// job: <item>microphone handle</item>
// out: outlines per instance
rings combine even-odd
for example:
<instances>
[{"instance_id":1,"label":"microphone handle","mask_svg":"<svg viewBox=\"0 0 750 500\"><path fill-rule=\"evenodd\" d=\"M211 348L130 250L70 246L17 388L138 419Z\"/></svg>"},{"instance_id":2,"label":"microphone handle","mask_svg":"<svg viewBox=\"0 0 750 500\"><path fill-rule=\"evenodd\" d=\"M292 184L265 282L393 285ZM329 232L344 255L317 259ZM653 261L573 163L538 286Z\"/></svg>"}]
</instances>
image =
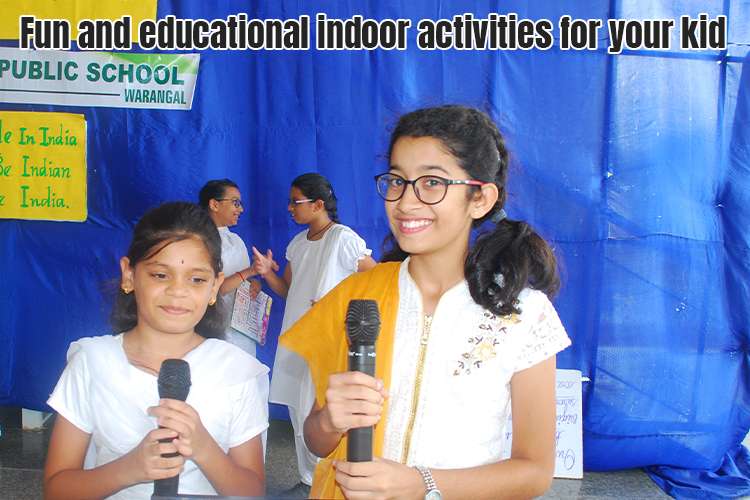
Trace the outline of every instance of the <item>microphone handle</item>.
<instances>
[{"instance_id":1,"label":"microphone handle","mask_svg":"<svg viewBox=\"0 0 750 500\"><path fill-rule=\"evenodd\" d=\"M154 489L153 496L178 496L179 480L179 474L169 478L154 480ZM172 458L180 455L178 452L160 454L164 458ZM167 443L172 442L174 438L164 438L159 440L160 443ZM160 428L164 428L161 425Z\"/></svg>"},{"instance_id":2,"label":"microphone handle","mask_svg":"<svg viewBox=\"0 0 750 500\"><path fill-rule=\"evenodd\" d=\"M348 431L347 448L347 461L352 462L357 462L372 461L372 453L373 431L373 427L354 428ZM349 371L359 371L374 377L375 371L375 345L369 345L355 344L350 347L349 356Z\"/></svg>"},{"instance_id":3,"label":"microphone handle","mask_svg":"<svg viewBox=\"0 0 750 500\"><path fill-rule=\"evenodd\" d=\"M154 481L154 489L153 496L170 497L174 497L178 495L179 475L177 475L172 477L164 479L158 479Z\"/></svg>"}]
</instances>

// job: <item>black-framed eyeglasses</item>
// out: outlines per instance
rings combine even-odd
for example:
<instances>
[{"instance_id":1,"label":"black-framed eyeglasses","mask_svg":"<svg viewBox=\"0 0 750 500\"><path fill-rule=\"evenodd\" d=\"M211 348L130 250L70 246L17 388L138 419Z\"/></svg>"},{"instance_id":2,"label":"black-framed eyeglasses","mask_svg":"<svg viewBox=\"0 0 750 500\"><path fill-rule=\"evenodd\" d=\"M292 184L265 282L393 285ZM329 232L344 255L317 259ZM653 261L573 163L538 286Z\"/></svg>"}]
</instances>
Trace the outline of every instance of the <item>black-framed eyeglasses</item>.
<instances>
[{"instance_id":1,"label":"black-framed eyeglasses","mask_svg":"<svg viewBox=\"0 0 750 500\"><path fill-rule=\"evenodd\" d=\"M445 198L449 185L484 186L485 182L474 180L459 180L447 179L439 176L429 175L421 176L413 180L408 180L396 174L390 173L384 173L375 176L375 180L378 193L385 201L394 202L402 198L406 190L407 185L411 184L418 200L428 205L433 205L439 203Z\"/></svg>"},{"instance_id":2,"label":"black-framed eyeglasses","mask_svg":"<svg viewBox=\"0 0 750 500\"><path fill-rule=\"evenodd\" d=\"M233 206L236 208L242 208L243 204L241 200L236 198L219 198L215 200L218 201L228 201L232 202Z\"/></svg>"},{"instance_id":3,"label":"black-framed eyeglasses","mask_svg":"<svg viewBox=\"0 0 750 500\"><path fill-rule=\"evenodd\" d=\"M290 206L294 207L304 203L312 202L316 201L308 198L304 199L298 199L300 200L290 199L288 201L288 205L286 206Z\"/></svg>"}]
</instances>

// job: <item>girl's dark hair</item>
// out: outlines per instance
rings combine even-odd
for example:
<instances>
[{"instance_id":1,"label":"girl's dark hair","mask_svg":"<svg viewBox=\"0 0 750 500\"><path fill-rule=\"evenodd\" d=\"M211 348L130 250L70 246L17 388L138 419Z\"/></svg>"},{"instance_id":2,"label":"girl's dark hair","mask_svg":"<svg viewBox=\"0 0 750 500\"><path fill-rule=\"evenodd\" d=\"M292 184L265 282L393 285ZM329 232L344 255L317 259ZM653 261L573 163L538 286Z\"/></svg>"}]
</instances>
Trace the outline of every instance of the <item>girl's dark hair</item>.
<instances>
[{"instance_id":1,"label":"girl's dark hair","mask_svg":"<svg viewBox=\"0 0 750 500\"><path fill-rule=\"evenodd\" d=\"M239 190L239 186L234 182L229 179L209 180L201 189L199 193L199 205L207 210L211 199L219 199L224 197L227 188L233 187Z\"/></svg>"},{"instance_id":2,"label":"girl's dark hair","mask_svg":"<svg viewBox=\"0 0 750 500\"><path fill-rule=\"evenodd\" d=\"M464 271L472 297L476 303L498 315L518 314L518 296L523 289L528 286L552 296L559 288L556 260L550 247L526 222L501 218L493 230L480 235L470 250L465 263ZM472 179L495 183L499 191L499 197L495 206L481 219L473 222L475 228L499 215L506 201L505 187L509 161L503 138L494 122L484 113L476 109L460 106L451 105L417 110L401 117L391 136L389 151L389 158L397 140L402 137L432 137L440 140ZM402 261L409 255L400 249L393 235L389 234L384 243L388 249L382 261ZM473 196L478 188L468 190L468 197Z\"/></svg>"},{"instance_id":3,"label":"girl's dark hair","mask_svg":"<svg viewBox=\"0 0 750 500\"><path fill-rule=\"evenodd\" d=\"M217 228L205 209L195 204L186 202L169 202L150 210L142 217L135 227L132 241L126 255L130 262L130 266L134 268L139 262L149 259L170 244L191 238L196 238L203 242L209 254L212 268L217 276L222 271L221 241ZM119 333L134 328L137 323L137 305L134 293L126 294L121 290L118 290L110 317L110 322L115 332ZM206 338L223 338L225 327L225 318L218 299L215 305L208 307L205 314L195 328L198 334Z\"/></svg>"},{"instance_id":4,"label":"girl's dark hair","mask_svg":"<svg viewBox=\"0 0 750 500\"><path fill-rule=\"evenodd\" d=\"M316 173L305 173L295 178L292 182L291 186L297 188L308 198L314 200L320 199L324 202L324 206L331 220L337 223L339 222L337 208L337 199L331 184L326 177Z\"/></svg>"}]
</instances>

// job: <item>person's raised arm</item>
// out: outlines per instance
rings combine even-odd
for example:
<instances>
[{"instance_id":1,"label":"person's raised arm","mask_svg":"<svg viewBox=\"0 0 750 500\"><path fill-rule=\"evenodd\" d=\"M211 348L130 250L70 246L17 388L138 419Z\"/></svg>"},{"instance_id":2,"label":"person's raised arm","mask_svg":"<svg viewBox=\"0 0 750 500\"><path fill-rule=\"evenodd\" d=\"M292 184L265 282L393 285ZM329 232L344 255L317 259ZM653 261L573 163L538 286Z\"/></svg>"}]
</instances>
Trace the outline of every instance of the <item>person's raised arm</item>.
<instances>
[{"instance_id":1,"label":"person's raised arm","mask_svg":"<svg viewBox=\"0 0 750 500\"><path fill-rule=\"evenodd\" d=\"M264 279L275 293L282 297L286 298L292 278L291 262L287 262L282 278L273 271L280 269L273 259L272 251L269 249L265 255L261 254L255 247L252 247L253 257L253 267L256 273Z\"/></svg>"},{"instance_id":2,"label":"person's raised arm","mask_svg":"<svg viewBox=\"0 0 750 500\"><path fill-rule=\"evenodd\" d=\"M241 270L228 276L226 276L219 289L219 295L225 295L235 290L245 281L252 277L257 275L252 266ZM251 283L258 283L257 280L251 280Z\"/></svg>"}]
</instances>

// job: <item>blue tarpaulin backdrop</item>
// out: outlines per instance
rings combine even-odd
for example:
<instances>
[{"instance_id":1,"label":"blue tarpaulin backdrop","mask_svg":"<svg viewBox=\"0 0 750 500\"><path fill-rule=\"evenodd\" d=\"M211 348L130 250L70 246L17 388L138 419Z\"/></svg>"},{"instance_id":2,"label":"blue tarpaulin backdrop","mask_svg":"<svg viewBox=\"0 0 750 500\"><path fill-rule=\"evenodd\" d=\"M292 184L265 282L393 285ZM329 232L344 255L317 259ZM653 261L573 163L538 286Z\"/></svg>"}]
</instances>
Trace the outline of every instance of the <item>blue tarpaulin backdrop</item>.
<instances>
[{"instance_id":1,"label":"blue tarpaulin backdrop","mask_svg":"<svg viewBox=\"0 0 750 500\"><path fill-rule=\"evenodd\" d=\"M682 469L714 469L737 459L729 494L748 493L747 454L736 449L750 426L748 323L750 319L750 66L746 62L750 36L750 3L743 1L676 1L544 2L510 1L317 2L310 0L270 2L184 2L159 0L159 17L220 18L241 11L258 18L286 18L325 11L329 17L412 18L410 48L405 51L202 51L194 106L190 112L0 104L4 110L48 110L84 113L88 126L88 220L84 223L2 220L0 231L0 404L41 409L64 365L67 345L76 338L107 333L108 288L118 275L117 261L126 249L134 222L149 208L169 199L193 199L207 179L227 177L239 182L247 208L236 230L247 242L280 256L298 228L285 211L290 179L305 171L319 171L330 178L339 196L341 219L362 235L378 256L387 227L371 176L386 169L387 134L401 113L423 106L455 102L485 108L501 126L514 157L509 186L508 215L530 221L553 245L562 265L563 288L555 303L575 344L558 357L558 366L579 369L592 380L584 385L584 464L589 471L660 465L652 471L672 494L690 496L698 476ZM555 21L567 13L574 18L677 18L685 14L728 15L730 43L726 51L689 52L671 51L627 51L617 56L606 55L606 28L601 31L599 51L418 51L415 45L416 23L421 18L446 18L466 12L482 18L492 11ZM283 306L279 299L272 316L271 338L257 355L271 365Z\"/></svg>"}]
</instances>

